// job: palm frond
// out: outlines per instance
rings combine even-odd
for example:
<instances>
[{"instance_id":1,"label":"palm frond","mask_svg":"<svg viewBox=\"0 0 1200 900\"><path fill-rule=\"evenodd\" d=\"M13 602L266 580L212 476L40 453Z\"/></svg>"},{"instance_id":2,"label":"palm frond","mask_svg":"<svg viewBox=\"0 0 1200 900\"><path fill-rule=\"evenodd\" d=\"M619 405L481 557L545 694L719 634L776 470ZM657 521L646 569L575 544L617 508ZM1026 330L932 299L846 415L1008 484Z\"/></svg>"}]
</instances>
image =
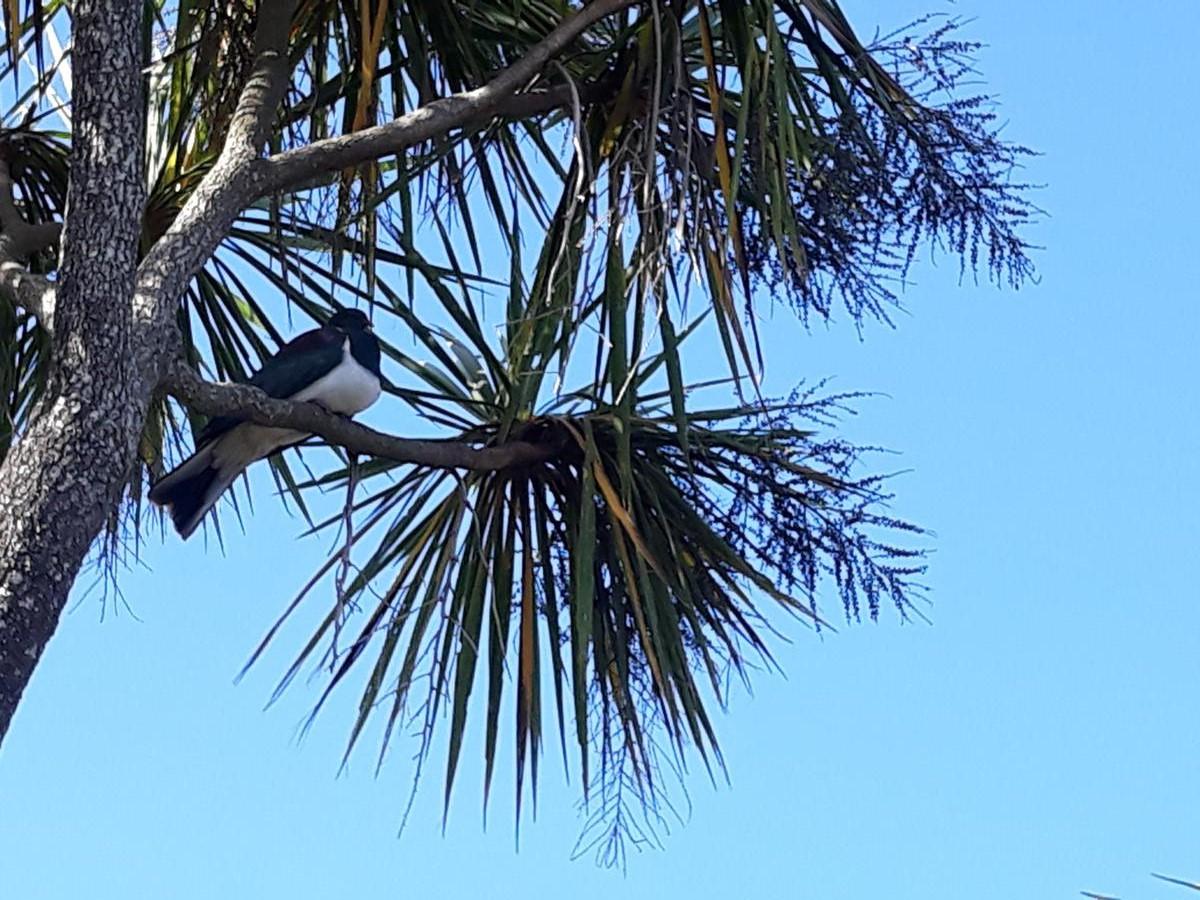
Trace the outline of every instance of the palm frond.
<instances>
[{"instance_id":1,"label":"palm frond","mask_svg":"<svg viewBox=\"0 0 1200 900\"><path fill-rule=\"evenodd\" d=\"M513 682L518 796L527 771L534 787L543 735L542 687L548 677L555 692L559 741L574 739L582 782L605 794L616 777L648 796L657 790L660 728L672 758L682 760L689 747L709 766L722 764L710 707L725 702L730 675L744 679L755 665L772 663L768 643L771 626L755 597L816 628L826 627L817 604L825 587L841 598L845 617L875 616L886 602L908 616L922 566L921 552L901 547L887 535L920 532L886 514L882 481L856 475L858 451L838 440L821 440L802 422L825 423L843 399L798 395L773 405L688 412L686 452L669 411L560 412L521 420L511 434L562 448L555 460L525 469L451 477L444 470L403 469L380 460L357 476L364 491L355 505L356 574L288 670L280 689L307 665L326 667L330 674L321 702L360 665L369 668L348 755L372 714L385 707L384 747L397 726L414 720L434 723L444 703L451 711L445 794L449 802L477 683L486 675L484 766L490 786L507 684ZM494 442L504 425L496 420L460 436L483 445ZM290 614L341 558L338 550L289 609ZM323 476L321 487L344 485L350 474L347 468ZM317 524L318 529L339 528L341 514Z\"/></svg>"}]
</instances>

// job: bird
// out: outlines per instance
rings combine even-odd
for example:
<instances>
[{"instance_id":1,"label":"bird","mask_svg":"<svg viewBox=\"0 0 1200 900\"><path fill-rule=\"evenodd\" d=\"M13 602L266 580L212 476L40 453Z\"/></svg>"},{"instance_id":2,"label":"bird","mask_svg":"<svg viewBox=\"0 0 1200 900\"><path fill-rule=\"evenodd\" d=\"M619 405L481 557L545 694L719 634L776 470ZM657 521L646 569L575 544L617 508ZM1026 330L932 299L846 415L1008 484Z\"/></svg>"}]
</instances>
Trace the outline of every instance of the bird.
<instances>
[{"instance_id":1,"label":"bird","mask_svg":"<svg viewBox=\"0 0 1200 900\"><path fill-rule=\"evenodd\" d=\"M315 402L331 412L349 417L368 409L381 393L380 346L367 316L358 309L340 309L321 327L300 334L272 355L247 382L273 398ZM233 482L250 464L309 437L305 432L256 424L235 416L218 416L210 420L198 435L194 454L153 484L148 499L168 510L178 534L186 540Z\"/></svg>"}]
</instances>

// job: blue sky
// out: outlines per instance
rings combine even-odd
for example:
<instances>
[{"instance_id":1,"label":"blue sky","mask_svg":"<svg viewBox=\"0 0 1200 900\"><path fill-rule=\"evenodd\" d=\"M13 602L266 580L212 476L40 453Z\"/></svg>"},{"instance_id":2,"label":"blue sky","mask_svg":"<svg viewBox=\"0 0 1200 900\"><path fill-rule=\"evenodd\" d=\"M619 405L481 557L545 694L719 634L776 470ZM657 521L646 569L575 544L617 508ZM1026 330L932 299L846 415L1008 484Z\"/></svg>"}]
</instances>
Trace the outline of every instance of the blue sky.
<instances>
[{"instance_id":1,"label":"blue sky","mask_svg":"<svg viewBox=\"0 0 1200 900\"><path fill-rule=\"evenodd\" d=\"M395 750L378 779L365 756L337 777L353 701L336 702L302 742L296 727L316 695L302 685L265 713L262 707L294 644L286 643L237 686L233 676L325 546L281 514L264 489L244 534L228 528L225 555L201 542L153 541L121 585L135 617L79 592L27 694L0 755L0 865L4 896L24 899L407 896L749 897L827 900L1073 897L1083 888L1149 900L1190 895L1149 878L1150 870L1200 879L1200 723L1200 605L1194 565L1200 513L1200 381L1197 376L1200 265L1193 214L1199 203L1190 97L1200 8L1190 3L1036 3L1031 0L886 3L844 0L845 11L863 32L933 8L976 19L969 32L989 43L980 66L1011 124L1008 134L1044 152L1030 167L1050 216L1037 230L1041 282L1018 293L958 284L957 265L923 266L893 330L871 326L861 340L844 321L808 334L783 310L766 327L770 390L833 374L836 387L880 391L845 428L852 437L901 450L898 511L934 530L930 624L901 624L893 615L819 639L798 628L778 654L787 678L763 676L718 721L732 782L714 790L699 771L690 776L691 813L658 850L632 855L625 875L569 858L579 827L575 797L548 753L537 822L525 822L515 850L509 782L501 778L486 831L479 816L481 771L467 751L448 826L442 834L438 767L417 801L404 836L395 836L412 778L406 749Z\"/></svg>"}]
</instances>

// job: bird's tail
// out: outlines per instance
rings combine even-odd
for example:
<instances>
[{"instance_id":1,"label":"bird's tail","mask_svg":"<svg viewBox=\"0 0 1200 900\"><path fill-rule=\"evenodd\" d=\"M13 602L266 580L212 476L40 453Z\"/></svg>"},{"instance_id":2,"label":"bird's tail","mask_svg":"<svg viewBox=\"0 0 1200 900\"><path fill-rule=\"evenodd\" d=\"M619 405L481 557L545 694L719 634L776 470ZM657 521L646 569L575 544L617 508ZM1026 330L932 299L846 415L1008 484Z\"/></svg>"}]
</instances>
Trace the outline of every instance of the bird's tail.
<instances>
[{"instance_id":1,"label":"bird's tail","mask_svg":"<svg viewBox=\"0 0 1200 900\"><path fill-rule=\"evenodd\" d=\"M148 496L151 501L168 508L174 525L183 539L188 538L241 471L241 467L220 465L216 458L217 441L201 449L154 485Z\"/></svg>"}]
</instances>

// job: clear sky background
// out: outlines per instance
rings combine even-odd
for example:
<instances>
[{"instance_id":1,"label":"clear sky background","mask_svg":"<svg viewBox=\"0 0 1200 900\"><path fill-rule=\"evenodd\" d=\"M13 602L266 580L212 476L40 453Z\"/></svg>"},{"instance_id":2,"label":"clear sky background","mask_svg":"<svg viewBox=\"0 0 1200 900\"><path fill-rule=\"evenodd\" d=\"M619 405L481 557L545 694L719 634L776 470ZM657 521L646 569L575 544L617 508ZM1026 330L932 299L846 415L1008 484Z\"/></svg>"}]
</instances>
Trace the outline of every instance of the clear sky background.
<instances>
[{"instance_id":1,"label":"clear sky background","mask_svg":"<svg viewBox=\"0 0 1200 900\"><path fill-rule=\"evenodd\" d=\"M718 721L732 784L713 789L700 771L688 778L693 809L658 850L632 855L625 875L569 857L581 824L549 739L537 822L523 824L519 851L513 841L510 770L501 769L486 831L479 816L482 769L467 746L446 833L441 830L439 758L402 837L396 836L412 773L403 745L376 779L369 751L336 776L354 700L344 695L300 742L296 727L316 695L303 685L265 713L262 707L296 643L286 642L238 686L232 682L249 652L327 546L280 513L260 476L257 510L241 535L228 519L225 555L201 541L149 540L141 567L120 580L133 616L79 593L39 669L0 754L0 896L30 900L134 898L525 897L623 898L726 897L916 900L1073 897L1083 888L1148 900L1191 895L1148 877L1151 870L1200 879L1200 590L1197 573L1200 514L1200 260L1194 87L1200 4L973 0L844 0L845 11L863 33L930 8L978 18L968 31L988 43L980 65L1017 139L1045 153L1029 170L1051 215L1037 230L1041 282L1017 293L958 283L956 263L922 267L894 331L870 326L861 342L845 321L807 333L785 310L766 327L770 390L833 374L836 388L884 391L846 425L850 436L901 450L898 512L934 530L930 624L902 624L892 615L818 639L799 627L779 654L787 678L763 676ZM365 420L386 427L389 413L377 408Z\"/></svg>"}]
</instances>

